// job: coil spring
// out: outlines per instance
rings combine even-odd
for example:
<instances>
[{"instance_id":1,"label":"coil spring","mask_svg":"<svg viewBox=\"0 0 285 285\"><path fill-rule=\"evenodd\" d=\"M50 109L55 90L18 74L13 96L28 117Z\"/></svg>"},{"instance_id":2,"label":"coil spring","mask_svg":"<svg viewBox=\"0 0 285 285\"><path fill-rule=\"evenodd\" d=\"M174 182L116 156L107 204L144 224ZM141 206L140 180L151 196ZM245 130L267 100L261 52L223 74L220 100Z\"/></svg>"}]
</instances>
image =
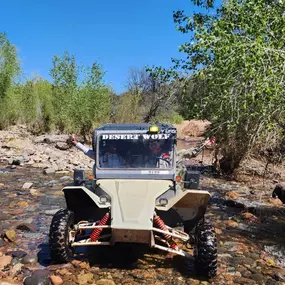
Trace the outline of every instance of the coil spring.
<instances>
[{"instance_id":1,"label":"coil spring","mask_svg":"<svg viewBox=\"0 0 285 285\"><path fill-rule=\"evenodd\" d=\"M154 219L154 221L156 224L161 230L168 231L168 230L164 222L159 216L155 216ZM169 241L171 238L171 236L166 234L163 234L166 240Z\"/></svg>"},{"instance_id":2,"label":"coil spring","mask_svg":"<svg viewBox=\"0 0 285 285\"><path fill-rule=\"evenodd\" d=\"M93 242L97 240L99 236L103 229L101 228L95 228L90 236L91 241L93 241ZM106 225L107 222L109 218L110 214L108 213L106 213L97 226L101 226Z\"/></svg>"}]
</instances>

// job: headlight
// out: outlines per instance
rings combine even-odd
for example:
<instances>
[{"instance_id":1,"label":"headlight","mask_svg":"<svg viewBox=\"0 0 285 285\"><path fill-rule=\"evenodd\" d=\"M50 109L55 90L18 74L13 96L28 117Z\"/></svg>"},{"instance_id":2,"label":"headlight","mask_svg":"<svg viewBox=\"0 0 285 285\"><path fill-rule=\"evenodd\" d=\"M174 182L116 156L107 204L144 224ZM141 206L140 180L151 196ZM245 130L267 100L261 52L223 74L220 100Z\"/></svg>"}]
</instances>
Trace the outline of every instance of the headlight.
<instances>
[{"instance_id":1,"label":"headlight","mask_svg":"<svg viewBox=\"0 0 285 285\"><path fill-rule=\"evenodd\" d=\"M100 196L99 200L100 198L100 203L102 204L106 204L108 202L108 198L107 197L102 195L103 196Z\"/></svg>"},{"instance_id":2,"label":"headlight","mask_svg":"<svg viewBox=\"0 0 285 285\"><path fill-rule=\"evenodd\" d=\"M159 199L159 202L161 206L166 206L168 204L168 200L166 198L163 198Z\"/></svg>"}]
</instances>

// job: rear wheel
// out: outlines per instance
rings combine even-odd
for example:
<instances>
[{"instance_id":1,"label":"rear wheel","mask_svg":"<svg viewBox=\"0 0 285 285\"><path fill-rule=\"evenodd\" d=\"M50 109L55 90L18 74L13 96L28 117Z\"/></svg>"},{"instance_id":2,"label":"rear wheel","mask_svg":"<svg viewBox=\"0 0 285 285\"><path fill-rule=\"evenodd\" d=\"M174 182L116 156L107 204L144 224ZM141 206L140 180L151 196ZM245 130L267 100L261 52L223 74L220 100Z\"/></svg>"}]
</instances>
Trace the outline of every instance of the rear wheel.
<instances>
[{"instance_id":1,"label":"rear wheel","mask_svg":"<svg viewBox=\"0 0 285 285\"><path fill-rule=\"evenodd\" d=\"M209 224L203 223L205 222L200 222L197 226L195 230L195 234L196 240L194 246L194 250L195 264L197 275L209 278L216 276L217 270L217 244L215 232L214 228Z\"/></svg>"},{"instance_id":2,"label":"rear wheel","mask_svg":"<svg viewBox=\"0 0 285 285\"><path fill-rule=\"evenodd\" d=\"M71 246L71 242L69 236L69 234L73 227L74 221L74 213L66 209L62 209L57 212L54 216L51 223L49 234L49 240L50 252L52 260L57 263L65 263L69 262L72 258L74 254L73 248Z\"/></svg>"}]
</instances>

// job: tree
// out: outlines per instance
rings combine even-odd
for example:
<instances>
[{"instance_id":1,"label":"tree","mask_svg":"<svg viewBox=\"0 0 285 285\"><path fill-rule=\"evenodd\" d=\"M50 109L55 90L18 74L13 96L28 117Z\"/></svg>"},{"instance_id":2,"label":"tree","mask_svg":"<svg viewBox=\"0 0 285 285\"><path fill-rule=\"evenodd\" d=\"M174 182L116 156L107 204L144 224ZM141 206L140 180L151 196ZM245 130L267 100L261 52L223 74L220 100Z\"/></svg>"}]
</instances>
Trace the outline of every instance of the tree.
<instances>
[{"instance_id":1,"label":"tree","mask_svg":"<svg viewBox=\"0 0 285 285\"><path fill-rule=\"evenodd\" d=\"M71 127L72 123L71 124L72 114L71 115L72 106L78 90L77 82L78 78L79 70L78 66L76 64L75 55L70 55L66 50L61 57L55 55L52 60L53 67L50 72L50 74L53 80L53 100L55 113L56 115L55 122L60 131L63 131Z\"/></svg>"},{"instance_id":2,"label":"tree","mask_svg":"<svg viewBox=\"0 0 285 285\"><path fill-rule=\"evenodd\" d=\"M18 75L20 71L19 61L16 49L17 48L10 43L10 42L7 38L6 34L2 33L0 33L0 100L4 98L8 90L11 86L16 75Z\"/></svg>"},{"instance_id":3,"label":"tree","mask_svg":"<svg viewBox=\"0 0 285 285\"><path fill-rule=\"evenodd\" d=\"M145 122L149 122L160 118L160 120L167 119L171 120L171 116L176 116L177 103L178 95L180 91L180 84L178 81L166 82L165 77L158 72L152 72L150 68L142 69L134 68L130 70L129 75L127 79L128 97L131 103L134 107L133 109L135 113L135 121L139 119ZM126 94L124 100L127 101ZM125 106L128 103L124 102Z\"/></svg>"},{"instance_id":4,"label":"tree","mask_svg":"<svg viewBox=\"0 0 285 285\"><path fill-rule=\"evenodd\" d=\"M93 63L91 67L88 66L78 65L74 55L69 55L69 52L64 52L62 56L54 56L53 61L53 66L51 70L51 75L53 79L53 94L54 110L56 115L55 122L60 131L73 131L81 133L81 135L85 136L95 124L109 118L111 106L110 105L110 93L108 88L103 82L104 73L101 66L97 63Z\"/></svg>"},{"instance_id":5,"label":"tree","mask_svg":"<svg viewBox=\"0 0 285 285\"><path fill-rule=\"evenodd\" d=\"M180 51L185 54L185 58L177 60L173 58L174 65L173 69L169 71L177 74L179 69L185 71L189 79L183 102L184 106L184 114L189 118L198 117L212 122L210 131L216 134L218 146L217 151L221 151L223 158L220 162L223 170L231 174L245 157L259 141L269 142L273 135L281 142L284 135L285 109L285 20L284 12L285 8L285 2L281 1L247 0L228 0L219 8L214 8L213 2L206 2L194 1L199 5L209 8L211 13L197 13L190 17L184 15L183 11L174 12L174 20L179 31L190 34L191 39L180 47ZM197 85L193 91L193 83ZM188 88L192 88L191 93Z\"/></svg>"}]
</instances>

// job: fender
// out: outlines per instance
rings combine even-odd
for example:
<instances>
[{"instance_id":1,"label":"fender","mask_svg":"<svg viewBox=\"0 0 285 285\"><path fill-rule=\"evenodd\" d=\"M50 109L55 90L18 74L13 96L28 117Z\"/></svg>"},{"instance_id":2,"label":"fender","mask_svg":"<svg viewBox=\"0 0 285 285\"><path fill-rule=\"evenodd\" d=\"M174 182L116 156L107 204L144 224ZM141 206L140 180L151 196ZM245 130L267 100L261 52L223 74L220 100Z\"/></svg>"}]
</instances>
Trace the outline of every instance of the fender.
<instances>
[{"instance_id":1,"label":"fender","mask_svg":"<svg viewBox=\"0 0 285 285\"><path fill-rule=\"evenodd\" d=\"M104 204L100 202L100 197L87 188L83 186L68 186L61 189L64 193L66 201L67 207L68 208L74 208L73 204L77 204L82 207L87 206L91 204L95 204L98 208L109 208L111 205L109 201L105 202Z\"/></svg>"},{"instance_id":2,"label":"fender","mask_svg":"<svg viewBox=\"0 0 285 285\"><path fill-rule=\"evenodd\" d=\"M171 196L167 195L167 192L160 196L159 199L164 198L166 198L168 201L167 205L163 206L159 205L160 204L156 205L156 209L163 211L167 211L171 209L172 207L179 208L189 208L202 206L206 206L208 203L209 199L211 196L209 192L204 190L186 190L184 191L177 191L176 194Z\"/></svg>"}]
</instances>

